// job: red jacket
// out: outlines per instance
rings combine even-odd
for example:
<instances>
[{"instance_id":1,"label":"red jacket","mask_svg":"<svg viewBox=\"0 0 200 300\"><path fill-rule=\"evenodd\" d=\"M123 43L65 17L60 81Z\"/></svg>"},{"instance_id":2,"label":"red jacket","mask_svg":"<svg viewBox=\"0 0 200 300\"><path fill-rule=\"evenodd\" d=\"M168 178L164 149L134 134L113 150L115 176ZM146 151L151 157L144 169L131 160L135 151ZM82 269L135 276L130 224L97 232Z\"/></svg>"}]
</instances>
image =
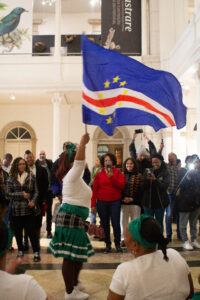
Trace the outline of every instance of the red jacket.
<instances>
[{"instance_id":1,"label":"red jacket","mask_svg":"<svg viewBox=\"0 0 200 300\"><path fill-rule=\"evenodd\" d=\"M114 168L112 170L113 174L114 175L109 178L106 173L104 167L101 171L96 174L94 181L93 188L93 192L91 202L91 207L95 207L96 202L97 198L98 200L109 201L114 201L120 199L122 194L122 189L124 188L125 184L125 178L122 172L118 169Z\"/></svg>"}]
</instances>

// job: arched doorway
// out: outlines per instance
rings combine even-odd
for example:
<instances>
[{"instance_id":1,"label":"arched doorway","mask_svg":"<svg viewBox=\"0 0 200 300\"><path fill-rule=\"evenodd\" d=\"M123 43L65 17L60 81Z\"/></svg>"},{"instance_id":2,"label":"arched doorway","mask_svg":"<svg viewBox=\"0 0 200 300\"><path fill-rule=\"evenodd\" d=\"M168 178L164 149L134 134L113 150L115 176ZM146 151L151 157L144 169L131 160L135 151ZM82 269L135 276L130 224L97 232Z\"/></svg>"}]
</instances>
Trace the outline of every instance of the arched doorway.
<instances>
[{"instance_id":1,"label":"arched doorway","mask_svg":"<svg viewBox=\"0 0 200 300\"><path fill-rule=\"evenodd\" d=\"M34 156L36 152L36 138L34 130L27 124L23 122L17 122L17 121L9 124L4 127L0 134L0 136L1 154L0 152L1 157L6 153L10 153L12 154L14 158L20 156L24 157L23 156L25 151L28 149L33 152Z\"/></svg>"},{"instance_id":2,"label":"arched doorway","mask_svg":"<svg viewBox=\"0 0 200 300\"><path fill-rule=\"evenodd\" d=\"M96 158L98 155L102 155L108 152L114 153L117 159L117 167L121 167L125 158L128 157L129 153L129 145L131 141L131 139L130 135L128 131L125 127L121 127L115 128L115 130L113 136L109 136L107 135L98 127L95 131L92 141L93 141L93 163L95 162Z\"/></svg>"}]
</instances>

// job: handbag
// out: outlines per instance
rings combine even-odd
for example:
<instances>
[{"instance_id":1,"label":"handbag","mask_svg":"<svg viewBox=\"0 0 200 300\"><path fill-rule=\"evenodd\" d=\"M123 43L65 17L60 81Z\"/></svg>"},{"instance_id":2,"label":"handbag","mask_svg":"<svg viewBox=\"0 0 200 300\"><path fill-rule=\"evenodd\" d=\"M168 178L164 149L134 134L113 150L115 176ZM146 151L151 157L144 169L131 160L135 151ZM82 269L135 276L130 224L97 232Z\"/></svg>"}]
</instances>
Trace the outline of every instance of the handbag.
<instances>
[{"instance_id":1,"label":"handbag","mask_svg":"<svg viewBox=\"0 0 200 300\"><path fill-rule=\"evenodd\" d=\"M87 231L89 235L94 235L99 238L102 239L106 238L105 237L105 233L103 227L99 226L98 226L95 224L89 224L88 231Z\"/></svg>"}]
</instances>

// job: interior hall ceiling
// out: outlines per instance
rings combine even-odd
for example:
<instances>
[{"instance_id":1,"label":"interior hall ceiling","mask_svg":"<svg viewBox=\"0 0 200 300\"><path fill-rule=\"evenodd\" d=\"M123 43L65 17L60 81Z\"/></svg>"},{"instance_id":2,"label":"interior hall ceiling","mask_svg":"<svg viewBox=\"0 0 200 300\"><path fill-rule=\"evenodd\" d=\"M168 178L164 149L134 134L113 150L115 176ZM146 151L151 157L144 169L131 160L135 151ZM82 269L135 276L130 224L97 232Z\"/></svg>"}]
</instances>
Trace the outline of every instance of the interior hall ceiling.
<instances>
[{"instance_id":1,"label":"interior hall ceiling","mask_svg":"<svg viewBox=\"0 0 200 300\"><path fill-rule=\"evenodd\" d=\"M93 6L92 7L90 3L91 1L89 0L62 0L61 3L61 11L65 13L83 13L96 12L100 12L101 8L100 4L100 0L96 0L96 4ZM42 5L42 0L34 0L33 3L33 11L36 13L55 13L55 4L51 5L53 6L46 5Z\"/></svg>"}]
</instances>

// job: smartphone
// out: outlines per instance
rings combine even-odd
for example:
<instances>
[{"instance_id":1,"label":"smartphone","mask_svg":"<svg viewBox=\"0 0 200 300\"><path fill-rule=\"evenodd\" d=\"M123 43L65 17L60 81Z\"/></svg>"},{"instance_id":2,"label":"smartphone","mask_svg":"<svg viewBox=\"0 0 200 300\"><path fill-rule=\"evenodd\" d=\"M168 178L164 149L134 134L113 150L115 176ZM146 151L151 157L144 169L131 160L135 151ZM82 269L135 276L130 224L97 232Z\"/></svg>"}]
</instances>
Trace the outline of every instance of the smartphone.
<instances>
[{"instance_id":1,"label":"smartphone","mask_svg":"<svg viewBox=\"0 0 200 300\"><path fill-rule=\"evenodd\" d=\"M135 132L136 134L141 133L143 133L143 129L136 129Z\"/></svg>"},{"instance_id":2,"label":"smartphone","mask_svg":"<svg viewBox=\"0 0 200 300\"><path fill-rule=\"evenodd\" d=\"M145 171L146 175L151 175L152 173L152 172L150 168L146 168Z\"/></svg>"}]
</instances>

